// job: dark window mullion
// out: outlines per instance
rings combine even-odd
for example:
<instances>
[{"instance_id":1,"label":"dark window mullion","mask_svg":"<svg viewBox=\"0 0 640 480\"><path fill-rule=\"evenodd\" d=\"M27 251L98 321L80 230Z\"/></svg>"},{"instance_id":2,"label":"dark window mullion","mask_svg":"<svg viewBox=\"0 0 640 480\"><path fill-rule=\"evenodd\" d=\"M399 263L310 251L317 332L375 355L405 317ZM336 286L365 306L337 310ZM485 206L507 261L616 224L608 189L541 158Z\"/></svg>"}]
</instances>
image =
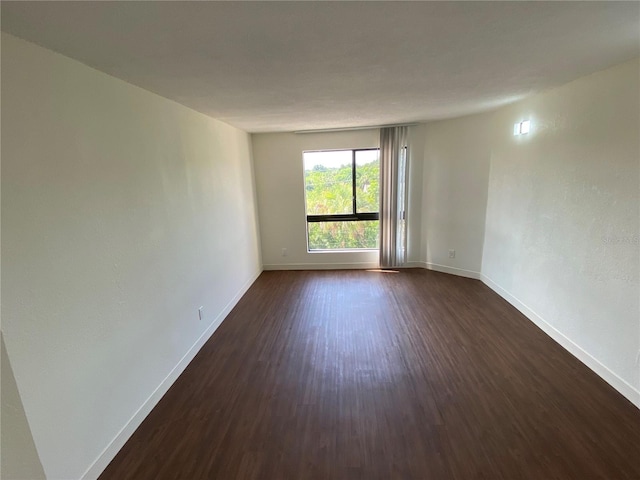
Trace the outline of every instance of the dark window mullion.
<instances>
[{"instance_id":1,"label":"dark window mullion","mask_svg":"<svg viewBox=\"0 0 640 480\"><path fill-rule=\"evenodd\" d=\"M352 213L355 215L357 212L356 197L356 152L355 148L352 152L352 209Z\"/></svg>"},{"instance_id":2,"label":"dark window mullion","mask_svg":"<svg viewBox=\"0 0 640 480\"><path fill-rule=\"evenodd\" d=\"M340 214L318 215L307 215L307 222L326 222L349 221L366 221L379 220L379 213L359 213L355 214Z\"/></svg>"}]
</instances>

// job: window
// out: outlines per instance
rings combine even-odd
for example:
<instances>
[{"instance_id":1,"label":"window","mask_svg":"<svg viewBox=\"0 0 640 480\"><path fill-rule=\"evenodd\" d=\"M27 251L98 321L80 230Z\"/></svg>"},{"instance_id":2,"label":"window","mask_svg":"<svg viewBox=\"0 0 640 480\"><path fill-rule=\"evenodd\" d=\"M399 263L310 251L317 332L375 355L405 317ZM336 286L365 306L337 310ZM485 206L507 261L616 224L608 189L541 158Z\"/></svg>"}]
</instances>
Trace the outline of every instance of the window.
<instances>
[{"instance_id":1,"label":"window","mask_svg":"<svg viewBox=\"0 0 640 480\"><path fill-rule=\"evenodd\" d=\"M309 251L319 250L378 249L379 233L378 215L379 195L379 149L355 149L351 150L315 151L303 152L308 246Z\"/></svg>"}]
</instances>

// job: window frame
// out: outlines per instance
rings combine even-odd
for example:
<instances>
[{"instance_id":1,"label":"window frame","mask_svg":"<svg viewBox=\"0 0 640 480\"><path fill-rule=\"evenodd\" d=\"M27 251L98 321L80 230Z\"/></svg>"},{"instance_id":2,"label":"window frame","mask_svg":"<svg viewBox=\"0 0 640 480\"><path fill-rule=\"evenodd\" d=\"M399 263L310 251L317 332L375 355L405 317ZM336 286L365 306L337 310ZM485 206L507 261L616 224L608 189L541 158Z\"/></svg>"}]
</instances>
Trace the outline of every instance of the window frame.
<instances>
[{"instance_id":1,"label":"window frame","mask_svg":"<svg viewBox=\"0 0 640 480\"><path fill-rule=\"evenodd\" d=\"M379 147L371 147L369 148L347 148L335 150L311 150L303 152L303 162L304 160L304 153L319 152L342 151L351 151L352 155L351 163L352 179L352 213L344 214L306 215L306 219L307 223L346 221L372 221L379 220L379 212L375 212L357 213L357 203L356 188L357 184L356 169L356 152L361 151L380 151ZM307 209L306 188L306 177L305 180L305 214Z\"/></svg>"}]
</instances>

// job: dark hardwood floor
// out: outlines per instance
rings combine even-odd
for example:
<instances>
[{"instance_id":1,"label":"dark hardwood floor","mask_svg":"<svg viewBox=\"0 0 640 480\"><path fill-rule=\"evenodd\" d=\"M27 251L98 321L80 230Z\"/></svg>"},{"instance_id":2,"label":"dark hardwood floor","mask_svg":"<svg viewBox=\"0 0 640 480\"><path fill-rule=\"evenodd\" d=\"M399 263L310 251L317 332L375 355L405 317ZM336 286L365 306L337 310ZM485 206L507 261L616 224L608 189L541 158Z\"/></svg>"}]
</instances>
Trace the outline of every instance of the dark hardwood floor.
<instances>
[{"instance_id":1,"label":"dark hardwood floor","mask_svg":"<svg viewBox=\"0 0 640 480\"><path fill-rule=\"evenodd\" d=\"M358 271L264 272L104 472L100 479L247 479L266 480L329 479L540 480L640 479L640 411L481 282L417 268L394 273Z\"/></svg>"}]
</instances>

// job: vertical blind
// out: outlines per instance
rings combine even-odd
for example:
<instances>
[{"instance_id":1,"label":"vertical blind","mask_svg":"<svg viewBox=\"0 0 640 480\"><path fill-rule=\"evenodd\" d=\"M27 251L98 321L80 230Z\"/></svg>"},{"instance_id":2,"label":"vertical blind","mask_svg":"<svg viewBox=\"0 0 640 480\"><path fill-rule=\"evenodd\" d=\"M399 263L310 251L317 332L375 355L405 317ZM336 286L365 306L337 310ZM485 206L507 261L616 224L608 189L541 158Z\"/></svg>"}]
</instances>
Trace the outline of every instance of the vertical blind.
<instances>
[{"instance_id":1,"label":"vertical blind","mask_svg":"<svg viewBox=\"0 0 640 480\"><path fill-rule=\"evenodd\" d=\"M406 185L407 165L407 126L381 128L380 133L380 268L387 268L399 267L406 263L406 215L407 193Z\"/></svg>"}]
</instances>

